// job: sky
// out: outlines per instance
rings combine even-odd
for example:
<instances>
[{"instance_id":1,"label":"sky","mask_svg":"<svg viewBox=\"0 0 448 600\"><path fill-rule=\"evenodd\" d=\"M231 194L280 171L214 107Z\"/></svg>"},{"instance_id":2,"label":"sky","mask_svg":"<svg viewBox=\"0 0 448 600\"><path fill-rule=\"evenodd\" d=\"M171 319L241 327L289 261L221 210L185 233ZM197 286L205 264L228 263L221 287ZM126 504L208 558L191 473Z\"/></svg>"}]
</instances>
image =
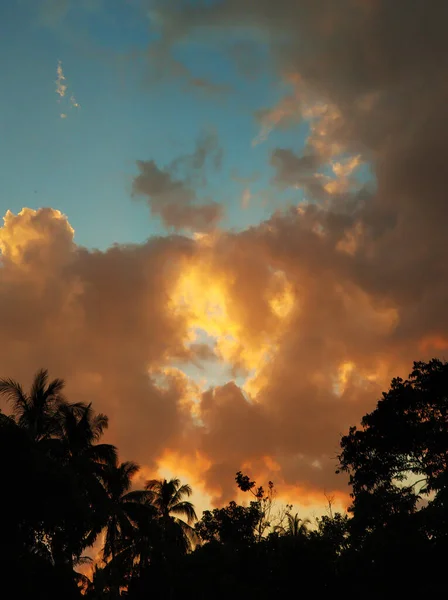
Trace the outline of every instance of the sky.
<instances>
[{"instance_id":1,"label":"sky","mask_svg":"<svg viewBox=\"0 0 448 600\"><path fill-rule=\"evenodd\" d=\"M346 478L335 474L340 436L372 409L394 376L408 376L413 361L446 356L448 343L445 157L448 153L447 87L444 75L448 62L447 3L416 0L168 0L12 0L0 6L0 54L2 91L0 95L0 210L4 216L0 236L0 373L28 384L38 368L47 367L51 376L65 378L70 399L91 402L110 417L108 440L118 446L122 460L136 460L142 466L141 477L179 475L193 485L200 508L222 504L235 496L234 474L241 468L262 484L273 479L281 498L311 512L331 498L342 508L349 502Z\"/></svg>"}]
</instances>

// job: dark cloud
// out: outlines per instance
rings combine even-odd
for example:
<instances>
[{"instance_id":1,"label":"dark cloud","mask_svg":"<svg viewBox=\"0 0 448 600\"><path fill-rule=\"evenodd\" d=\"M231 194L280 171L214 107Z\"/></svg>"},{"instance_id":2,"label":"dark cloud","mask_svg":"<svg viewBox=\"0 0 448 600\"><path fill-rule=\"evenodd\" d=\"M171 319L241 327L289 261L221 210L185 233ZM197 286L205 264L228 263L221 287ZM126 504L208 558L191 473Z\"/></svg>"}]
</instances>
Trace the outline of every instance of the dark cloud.
<instances>
[{"instance_id":1,"label":"dark cloud","mask_svg":"<svg viewBox=\"0 0 448 600\"><path fill-rule=\"evenodd\" d=\"M308 153L298 156L290 149L276 148L271 156L271 164L274 168L276 172L273 182L280 187L287 187L301 188L313 198L317 199L323 196L328 196L325 192L324 186L327 181L323 176L318 174L318 169L322 167L322 159L315 153Z\"/></svg>"},{"instance_id":2,"label":"dark cloud","mask_svg":"<svg viewBox=\"0 0 448 600\"><path fill-rule=\"evenodd\" d=\"M193 230L199 232L207 231L214 228L223 216L223 207L218 203L211 201L204 203L199 202L196 189L205 183L205 169L208 158L215 169L221 168L222 150L218 147L216 136L212 135L203 135L198 141L194 152L190 155L182 156L176 159L165 169L161 169L153 160L145 161L138 161L137 165L140 172L133 181L133 193L139 195L144 195L148 197L148 204L153 215L160 216L164 225L175 230Z\"/></svg>"}]
</instances>

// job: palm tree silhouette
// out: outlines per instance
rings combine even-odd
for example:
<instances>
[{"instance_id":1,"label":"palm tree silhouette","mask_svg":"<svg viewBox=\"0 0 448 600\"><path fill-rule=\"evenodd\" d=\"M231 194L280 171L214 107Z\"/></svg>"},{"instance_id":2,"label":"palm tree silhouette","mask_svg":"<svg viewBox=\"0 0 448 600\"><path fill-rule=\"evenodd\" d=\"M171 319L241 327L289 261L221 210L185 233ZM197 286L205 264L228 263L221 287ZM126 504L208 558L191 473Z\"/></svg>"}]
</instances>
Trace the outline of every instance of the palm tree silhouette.
<instances>
[{"instance_id":1,"label":"palm tree silhouette","mask_svg":"<svg viewBox=\"0 0 448 600\"><path fill-rule=\"evenodd\" d=\"M51 453L67 466L78 483L86 518L83 524L83 529L76 533L77 549L73 548L74 553L77 557L87 547L92 545L104 526L106 510L107 496L104 486L104 478L106 470L117 461L117 452L115 446L108 444L98 443L108 425L108 418L103 413L95 414L90 404L79 403L73 404L64 403L59 408L59 425L60 431L59 438L52 438Z\"/></svg>"},{"instance_id":2,"label":"palm tree silhouette","mask_svg":"<svg viewBox=\"0 0 448 600\"><path fill-rule=\"evenodd\" d=\"M107 520L105 528L105 537L102 555L105 566L101 581L106 581L110 592L118 595L120 585L142 575L149 567L155 557L161 553L163 536L157 509L151 502L152 498L151 493L145 490L131 490L132 480L139 470L139 466L135 462L128 461L119 464L109 465L104 474L104 483L108 498L107 509Z\"/></svg>"},{"instance_id":3,"label":"palm tree silhouette","mask_svg":"<svg viewBox=\"0 0 448 600\"><path fill-rule=\"evenodd\" d=\"M287 520L286 527L282 525L275 527L275 531L283 535L290 536L294 538L305 537L308 533L308 527L311 522L309 519L301 519L298 515L298 513L292 514L288 512L285 514Z\"/></svg>"},{"instance_id":4,"label":"palm tree silhouette","mask_svg":"<svg viewBox=\"0 0 448 600\"><path fill-rule=\"evenodd\" d=\"M29 393L25 392L19 382L9 378L0 378L0 395L5 397L8 402L12 404L14 418L19 427L25 429L30 437L37 442L45 440L59 432L59 407L65 403L63 393L64 383L63 379L55 379L50 382L48 380L48 372L45 368L36 373Z\"/></svg>"},{"instance_id":5,"label":"palm tree silhouette","mask_svg":"<svg viewBox=\"0 0 448 600\"><path fill-rule=\"evenodd\" d=\"M132 479L138 472L140 468L135 462L129 461L109 466L105 473L104 480L108 498L107 520L103 553L103 558L106 562L109 558L114 559L125 544L131 540L135 531L135 524L143 514L151 512L151 516L155 516L155 509L151 506L147 492L138 490L131 492Z\"/></svg>"},{"instance_id":6,"label":"palm tree silhouette","mask_svg":"<svg viewBox=\"0 0 448 600\"><path fill-rule=\"evenodd\" d=\"M98 443L108 426L108 417L101 413L95 414L91 404L78 403L70 404L64 403L59 408L59 416L60 436L64 453L64 458L74 466L81 468L87 464L96 474L101 475L103 469L102 465L116 464L117 456L116 448L111 444Z\"/></svg>"},{"instance_id":7,"label":"palm tree silhouette","mask_svg":"<svg viewBox=\"0 0 448 600\"><path fill-rule=\"evenodd\" d=\"M168 553L178 548L182 553L191 549L192 543L195 539L195 535L192 523L198 519L193 505L190 501L183 499L192 495L192 488L187 484L182 484L178 478L174 478L169 481L165 479L161 480L154 479L150 480L146 483L145 489L149 492L151 504L156 508L164 530L166 544ZM186 520L182 519L183 516Z\"/></svg>"},{"instance_id":8,"label":"palm tree silhouette","mask_svg":"<svg viewBox=\"0 0 448 600\"><path fill-rule=\"evenodd\" d=\"M41 525L33 531L34 547L47 552L52 563L60 569L72 573L75 562L79 560L84 549L92 544L104 526L106 495L103 485L103 474L107 465L116 462L116 449L112 445L98 443L108 425L108 418L102 414L95 414L90 404L79 403L69 404L63 396L64 381L60 379L49 380L47 370L41 369L35 374L29 393L25 392L21 384L10 378L0 378L0 393L12 406L13 415L2 420L4 427L9 423L25 436L35 462L41 469L46 481L46 502L42 507Z\"/></svg>"}]
</instances>

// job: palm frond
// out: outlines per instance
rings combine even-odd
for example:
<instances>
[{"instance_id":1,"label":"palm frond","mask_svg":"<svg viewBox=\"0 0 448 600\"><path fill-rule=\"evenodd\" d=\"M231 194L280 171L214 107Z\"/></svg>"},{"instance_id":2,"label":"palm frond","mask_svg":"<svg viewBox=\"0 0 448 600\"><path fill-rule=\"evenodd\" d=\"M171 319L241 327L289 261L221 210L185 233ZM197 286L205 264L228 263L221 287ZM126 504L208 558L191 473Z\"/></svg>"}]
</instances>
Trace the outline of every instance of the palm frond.
<instances>
[{"instance_id":1,"label":"palm frond","mask_svg":"<svg viewBox=\"0 0 448 600\"><path fill-rule=\"evenodd\" d=\"M48 379L48 369L40 369L35 375L33 381L31 389L30 394L31 401L35 404L41 404L45 398L46 394L46 387Z\"/></svg>"},{"instance_id":2,"label":"palm frond","mask_svg":"<svg viewBox=\"0 0 448 600\"><path fill-rule=\"evenodd\" d=\"M185 551L189 551L192 549L193 545L199 542L199 539L195 529L188 524L184 521L176 518L175 521L176 526L178 527L182 534L183 542L185 545Z\"/></svg>"},{"instance_id":3,"label":"palm frond","mask_svg":"<svg viewBox=\"0 0 448 600\"><path fill-rule=\"evenodd\" d=\"M76 429L78 421L77 410L71 405L61 404L63 405L58 406L58 410L57 410L61 424L63 432L66 438L71 439L75 434Z\"/></svg>"},{"instance_id":4,"label":"palm frond","mask_svg":"<svg viewBox=\"0 0 448 600\"><path fill-rule=\"evenodd\" d=\"M170 507L170 512L177 515L185 516L189 524L197 520L197 516L194 507L192 503L188 501L182 501Z\"/></svg>"},{"instance_id":5,"label":"palm frond","mask_svg":"<svg viewBox=\"0 0 448 600\"><path fill-rule=\"evenodd\" d=\"M108 494L112 502L120 502L120 500L124 494L129 491L132 483L132 477L139 471L139 466L135 463L129 461L117 465L118 460L115 455L115 460L105 464L104 468L101 473L101 477Z\"/></svg>"},{"instance_id":6,"label":"palm frond","mask_svg":"<svg viewBox=\"0 0 448 600\"><path fill-rule=\"evenodd\" d=\"M108 428L109 420L105 414L99 413L93 417L91 421L91 428L94 440L97 441L100 439L104 432Z\"/></svg>"},{"instance_id":7,"label":"palm frond","mask_svg":"<svg viewBox=\"0 0 448 600\"><path fill-rule=\"evenodd\" d=\"M16 416L20 416L29 408L29 400L22 387L18 382L10 378L0 378L0 395L5 397L7 401L12 404L14 413Z\"/></svg>"},{"instance_id":8,"label":"palm frond","mask_svg":"<svg viewBox=\"0 0 448 600\"><path fill-rule=\"evenodd\" d=\"M148 480L145 485L145 489L151 491L155 493L160 494L161 491L162 481L155 479L151 479L153 480Z\"/></svg>"},{"instance_id":9,"label":"palm frond","mask_svg":"<svg viewBox=\"0 0 448 600\"><path fill-rule=\"evenodd\" d=\"M49 383L46 392L48 396L55 399L61 400L63 399L62 392L65 386L65 380L58 378L56 378Z\"/></svg>"},{"instance_id":10,"label":"palm frond","mask_svg":"<svg viewBox=\"0 0 448 600\"><path fill-rule=\"evenodd\" d=\"M296 536L305 535L308 530L308 525L312 522L308 519L301 519L296 512L293 516L291 513L286 513L288 523L286 531L289 535Z\"/></svg>"},{"instance_id":11,"label":"palm frond","mask_svg":"<svg viewBox=\"0 0 448 600\"><path fill-rule=\"evenodd\" d=\"M133 461L126 461L122 463L121 462L120 469L121 469L123 474L130 480L131 480L136 473L140 470L140 466L135 462Z\"/></svg>"},{"instance_id":12,"label":"palm frond","mask_svg":"<svg viewBox=\"0 0 448 600\"><path fill-rule=\"evenodd\" d=\"M98 444L90 446L89 451L89 455L91 459L95 461L103 464L112 465L116 464L117 460L117 448L110 444Z\"/></svg>"},{"instance_id":13,"label":"palm frond","mask_svg":"<svg viewBox=\"0 0 448 600\"><path fill-rule=\"evenodd\" d=\"M133 490L123 495L121 499L122 503L133 503L147 505L152 505L152 497L151 492L144 490Z\"/></svg>"},{"instance_id":14,"label":"palm frond","mask_svg":"<svg viewBox=\"0 0 448 600\"><path fill-rule=\"evenodd\" d=\"M62 407L61 406L62 409L66 408L67 409L72 413L76 415L79 419L85 411L85 410L88 406L86 403L82 402L76 402L74 403L68 403Z\"/></svg>"},{"instance_id":15,"label":"palm frond","mask_svg":"<svg viewBox=\"0 0 448 600\"><path fill-rule=\"evenodd\" d=\"M183 484L185 485L180 486L174 493L171 498L171 505L174 505L182 501L185 496L190 497L192 493L192 488L187 484Z\"/></svg>"},{"instance_id":16,"label":"palm frond","mask_svg":"<svg viewBox=\"0 0 448 600\"><path fill-rule=\"evenodd\" d=\"M170 488L170 492L171 490L172 495L174 495L175 491L179 489L181 486L181 482L179 478L175 477L167 481L165 478L164 483L167 484Z\"/></svg>"},{"instance_id":17,"label":"palm frond","mask_svg":"<svg viewBox=\"0 0 448 600\"><path fill-rule=\"evenodd\" d=\"M145 489L153 495L152 501L153 505L157 507L162 515L167 516L171 513L179 515L186 516L189 523L197 519L193 505L189 502L182 499L186 496L190 496L192 492L190 485L181 485L179 478L174 478L170 480L158 480L154 479L146 482Z\"/></svg>"},{"instance_id":18,"label":"palm frond","mask_svg":"<svg viewBox=\"0 0 448 600\"><path fill-rule=\"evenodd\" d=\"M17 424L15 421L13 417L4 414L0 412L0 429L2 429L6 430L7 428L12 431L15 431L17 428Z\"/></svg>"}]
</instances>

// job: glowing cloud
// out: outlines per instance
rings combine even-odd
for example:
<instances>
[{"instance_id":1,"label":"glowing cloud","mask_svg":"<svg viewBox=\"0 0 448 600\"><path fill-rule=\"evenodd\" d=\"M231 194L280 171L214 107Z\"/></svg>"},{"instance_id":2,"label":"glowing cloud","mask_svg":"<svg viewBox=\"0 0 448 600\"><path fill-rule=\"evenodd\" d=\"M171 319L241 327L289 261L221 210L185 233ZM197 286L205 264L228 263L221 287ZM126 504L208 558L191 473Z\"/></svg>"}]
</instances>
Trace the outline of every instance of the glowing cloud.
<instances>
[{"instance_id":1,"label":"glowing cloud","mask_svg":"<svg viewBox=\"0 0 448 600\"><path fill-rule=\"evenodd\" d=\"M159 18L158 68L163 72L173 45L200 30L206 43L217 44L216 27L233 32L234 24L258 32L269 46L278 75L298 73L289 97L258 115L261 131L255 146L273 129L306 119L311 130L304 150L276 148L271 157L276 187L305 190L307 201L271 215L265 222L239 232L216 231L223 209L198 197L205 160L220 162L216 141L204 137L189 155L162 166L150 160L139 162L133 190L146 196L149 209L175 230L188 229L189 235L158 237L136 246L115 246L101 253L76 246L72 229L61 213L48 209L6 215L0 234L1 257L0 312L2 374L28 382L36 368L47 366L52 375L67 378L67 396L90 401L111 417L110 439L119 446L124 459L138 459L151 474L163 469L190 468L191 478L217 502L234 495L234 472L247 465L256 477L276 479L291 496L313 500L325 490L342 495L347 489L344 479L333 474L340 435L372 408L394 375L407 376L412 361L445 352L448 338L448 262L445 163L448 152L447 87L441 74L448 68L447 4L411 0L404 16L402 3L380 0L374 2L290 0L223 0L198 11L192 2L152 1ZM198 361L218 363L229 378L211 388L189 374ZM370 164L376 179L375 191L352 186L358 164ZM69 99L62 63L58 63L56 93L62 107ZM170 73L182 73L182 65L170 63Z\"/></svg>"},{"instance_id":2,"label":"glowing cloud","mask_svg":"<svg viewBox=\"0 0 448 600\"><path fill-rule=\"evenodd\" d=\"M185 319L188 333L186 342L190 344L196 340L199 332L203 332L215 340L214 352L233 369L241 369L247 373L261 368L276 349L278 339L283 331L282 324L294 306L295 300L292 288L283 272L275 271L270 276L269 288L265 290L269 307L276 323L276 331L266 332L261 343L259 338L248 336L245 328L244 315L240 313L235 303L234 290L235 280L231 280L231 273L219 272L212 258L201 258L197 261L185 266L172 292L170 304L172 311Z\"/></svg>"}]
</instances>

